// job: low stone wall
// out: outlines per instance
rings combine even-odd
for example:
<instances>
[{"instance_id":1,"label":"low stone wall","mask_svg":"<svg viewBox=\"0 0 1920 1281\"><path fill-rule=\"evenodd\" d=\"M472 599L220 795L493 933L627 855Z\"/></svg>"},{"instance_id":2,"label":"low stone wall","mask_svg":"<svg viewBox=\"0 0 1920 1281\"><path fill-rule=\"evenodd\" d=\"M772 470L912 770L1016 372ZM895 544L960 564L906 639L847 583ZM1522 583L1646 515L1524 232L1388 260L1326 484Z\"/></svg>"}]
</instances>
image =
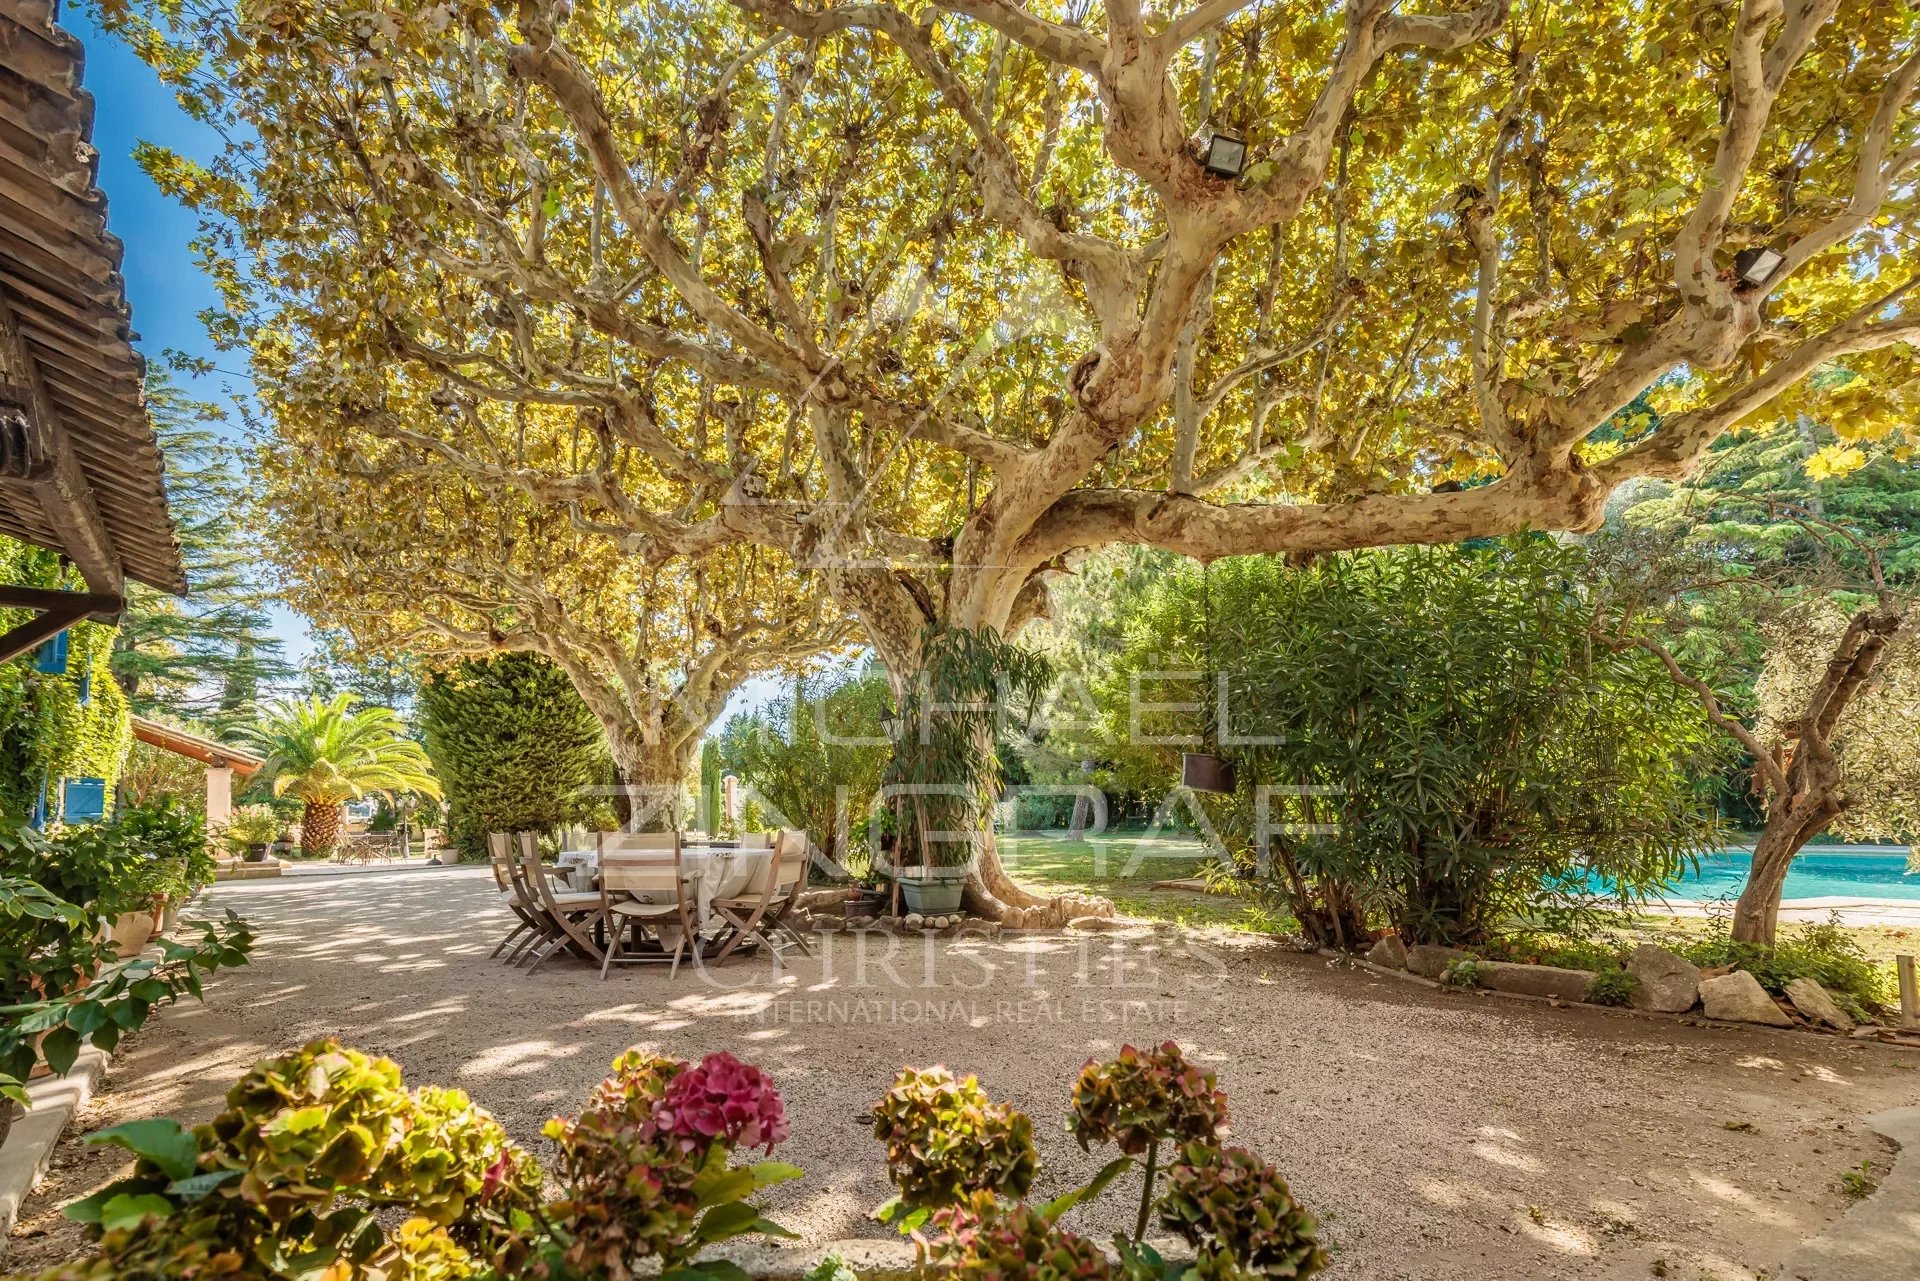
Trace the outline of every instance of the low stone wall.
<instances>
[{"instance_id":1,"label":"low stone wall","mask_svg":"<svg viewBox=\"0 0 1920 1281\"><path fill-rule=\"evenodd\" d=\"M223 858L216 861L215 881L258 879L279 877L283 872L279 860L269 856L261 861L248 861L236 858Z\"/></svg>"},{"instance_id":2,"label":"low stone wall","mask_svg":"<svg viewBox=\"0 0 1920 1281\"><path fill-rule=\"evenodd\" d=\"M1682 956L1651 944L1641 944L1627 957L1623 969L1635 981L1625 1003L1643 1012L1678 1015L1696 1011L1711 1020L1826 1032L1916 1045L1894 1029L1856 1024L1816 981L1795 978L1781 999L1769 994L1752 974L1742 970L1700 970ZM1599 975L1594 971L1486 960L1466 950L1430 945L1406 946L1400 938L1388 934L1373 945L1363 963L1384 971L1402 972L1433 984L1475 988L1565 1003L1609 1003L1591 1000Z\"/></svg>"}]
</instances>

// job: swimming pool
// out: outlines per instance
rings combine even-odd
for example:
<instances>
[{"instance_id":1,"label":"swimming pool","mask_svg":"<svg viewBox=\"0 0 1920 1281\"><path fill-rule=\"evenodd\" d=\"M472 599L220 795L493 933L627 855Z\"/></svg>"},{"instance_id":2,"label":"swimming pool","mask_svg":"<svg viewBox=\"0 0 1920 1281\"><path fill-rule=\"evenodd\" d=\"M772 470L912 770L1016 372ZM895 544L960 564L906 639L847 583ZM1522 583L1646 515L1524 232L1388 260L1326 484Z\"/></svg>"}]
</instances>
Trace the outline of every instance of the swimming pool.
<instances>
[{"instance_id":1,"label":"swimming pool","mask_svg":"<svg viewBox=\"0 0 1920 1281\"><path fill-rule=\"evenodd\" d=\"M1787 900L1837 897L1920 902L1920 875L1909 873L1906 850L1885 853L1849 850L1842 852L1804 852L1793 861L1786 879L1783 898ZM1670 884L1666 894L1675 899L1701 901L1737 896L1745 885L1751 866L1751 854L1743 850L1719 852L1702 858L1697 871Z\"/></svg>"}]
</instances>

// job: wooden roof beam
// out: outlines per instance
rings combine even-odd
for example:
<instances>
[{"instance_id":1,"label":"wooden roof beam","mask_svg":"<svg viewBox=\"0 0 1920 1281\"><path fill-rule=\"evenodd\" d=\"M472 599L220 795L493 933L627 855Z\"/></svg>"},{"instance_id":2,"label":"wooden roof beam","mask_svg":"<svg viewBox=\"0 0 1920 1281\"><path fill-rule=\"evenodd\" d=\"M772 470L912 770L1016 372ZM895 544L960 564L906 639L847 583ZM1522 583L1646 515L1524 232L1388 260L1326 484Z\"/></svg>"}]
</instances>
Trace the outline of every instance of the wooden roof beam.
<instances>
[{"instance_id":1,"label":"wooden roof beam","mask_svg":"<svg viewBox=\"0 0 1920 1281\"><path fill-rule=\"evenodd\" d=\"M61 549L81 571L92 593L120 597L124 581L121 563L94 497L5 296L0 293L0 376L6 384L0 391L0 480L29 493L61 540Z\"/></svg>"},{"instance_id":2,"label":"wooden roof beam","mask_svg":"<svg viewBox=\"0 0 1920 1281\"><path fill-rule=\"evenodd\" d=\"M116 622L124 603L119 596L0 585L0 607L26 608L39 611L38 615L0 635L0 661L6 661L39 645L77 622L90 618Z\"/></svg>"}]
</instances>

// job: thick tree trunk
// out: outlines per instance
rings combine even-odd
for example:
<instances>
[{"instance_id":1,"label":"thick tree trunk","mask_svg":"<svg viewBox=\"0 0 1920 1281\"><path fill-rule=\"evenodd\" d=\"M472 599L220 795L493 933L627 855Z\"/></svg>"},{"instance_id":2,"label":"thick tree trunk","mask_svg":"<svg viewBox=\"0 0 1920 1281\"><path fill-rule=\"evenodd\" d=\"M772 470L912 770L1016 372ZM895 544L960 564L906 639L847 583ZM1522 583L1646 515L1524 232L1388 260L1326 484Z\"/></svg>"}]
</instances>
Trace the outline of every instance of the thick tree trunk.
<instances>
[{"instance_id":1,"label":"thick tree trunk","mask_svg":"<svg viewBox=\"0 0 1920 1281\"><path fill-rule=\"evenodd\" d=\"M1734 941L1771 947L1776 942L1778 919L1785 878L1795 857L1807 843L1824 831L1840 811L1837 779L1825 776L1826 771L1813 771L1821 776L1810 785L1812 790L1787 798L1776 798L1780 803L1770 807L1768 822L1754 848L1750 874L1735 907L1730 933ZM1789 777L1800 774L1796 767Z\"/></svg>"},{"instance_id":2,"label":"thick tree trunk","mask_svg":"<svg viewBox=\"0 0 1920 1281\"><path fill-rule=\"evenodd\" d=\"M1090 798L1084 794L1079 794L1075 796L1069 824L1068 839L1075 841L1084 839L1087 825L1091 817L1092 807ZM1092 761L1081 761L1081 773L1088 776L1091 772Z\"/></svg>"},{"instance_id":3,"label":"thick tree trunk","mask_svg":"<svg viewBox=\"0 0 1920 1281\"><path fill-rule=\"evenodd\" d=\"M616 737L608 735L630 811L628 826L635 831L684 830L687 813L682 790L692 767L697 735L680 744L639 741Z\"/></svg>"},{"instance_id":4,"label":"thick tree trunk","mask_svg":"<svg viewBox=\"0 0 1920 1281\"><path fill-rule=\"evenodd\" d=\"M337 803L308 802L303 812L301 842L303 852L311 856L328 853L341 843L343 828L343 807Z\"/></svg>"},{"instance_id":5,"label":"thick tree trunk","mask_svg":"<svg viewBox=\"0 0 1920 1281\"><path fill-rule=\"evenodd\" d=\"M1838 818L1848 805L1833 737L1853 699L1868 687L1894 639L1906 624L1906 607L1880 588L1880 601L1852 615L1797 719L1790 723L1784 744L1764 744L1750 728L1723 711L1713 690L1703 681L1685 673L1668 649L1644 637L1636 642L1660 658L1671 677L1698 695L1710 720L1740 743L1754 757L1756 780L1766 798L1767 823L1754 851L1749 879L1736 905L1730 934L1734 941L1771 947L1775 941L1785 877L1797 852ZM1873 562L1876 586L1880 583L1877 559Z\"/></svg>"}]
</instances>

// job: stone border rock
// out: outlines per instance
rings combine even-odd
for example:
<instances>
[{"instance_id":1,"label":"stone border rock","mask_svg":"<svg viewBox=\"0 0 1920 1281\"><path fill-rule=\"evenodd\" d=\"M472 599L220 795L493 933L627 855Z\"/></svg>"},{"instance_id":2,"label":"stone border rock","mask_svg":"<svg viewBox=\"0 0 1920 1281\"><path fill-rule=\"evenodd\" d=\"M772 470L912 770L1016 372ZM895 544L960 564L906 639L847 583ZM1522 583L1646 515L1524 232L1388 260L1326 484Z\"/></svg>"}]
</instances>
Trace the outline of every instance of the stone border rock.
<instances>
[{"instance_id":1,"label":"stone border rock","mask_svg":"<svg viewBox=\"0 0 1920 1281\"><path fill-rule=\"evenodd\" d=\"M1702 1026L1770 1030L1795 1034L1809 1032L1832 1035L1817 1026L1796 1024L1782 1012L1783 1024L1731 1021L1712 1018L1700 1010L1675 1012L1616 1005L1601 1005L1518 989L1519 984L1509 984L1504 990L1485 985L1468 988L1402 969L1379 964L1365 957L1326 948L1316 948L1313 954L1382 976L1433 990L1464 994L1468 992L1505 999L1545 1004L1560 1008L1575 1004L1616 1014L1656 1018ZM1905 1049L1920 1049L1920 1036L1865 1024L1853 1031L1850 1038ZM1540 970L1559 975L1590 973L1585 971L1569 971L1543 966L1511 966L1517 970ZM1489 965L1510 963L1477 962L1483 974ZM1455 950L1435 948L1435 952Z\"/></svg>"},{"instance_id":2,"label":"stone border rock","mask_svg":"<svg viewBox=\"0 0 1920 1281\"><path fill-rule=\"evenodd\" d=\"M70 1118L90 1099L109 1059L104 1052L90 1045L83 1047L73 1068L66 1076L49 1076L27 1082L31 1106L15 1119L0 1149L0 1257L4 1252L20 1207L42 1178Z\"/></svg>"}]
</instances>

